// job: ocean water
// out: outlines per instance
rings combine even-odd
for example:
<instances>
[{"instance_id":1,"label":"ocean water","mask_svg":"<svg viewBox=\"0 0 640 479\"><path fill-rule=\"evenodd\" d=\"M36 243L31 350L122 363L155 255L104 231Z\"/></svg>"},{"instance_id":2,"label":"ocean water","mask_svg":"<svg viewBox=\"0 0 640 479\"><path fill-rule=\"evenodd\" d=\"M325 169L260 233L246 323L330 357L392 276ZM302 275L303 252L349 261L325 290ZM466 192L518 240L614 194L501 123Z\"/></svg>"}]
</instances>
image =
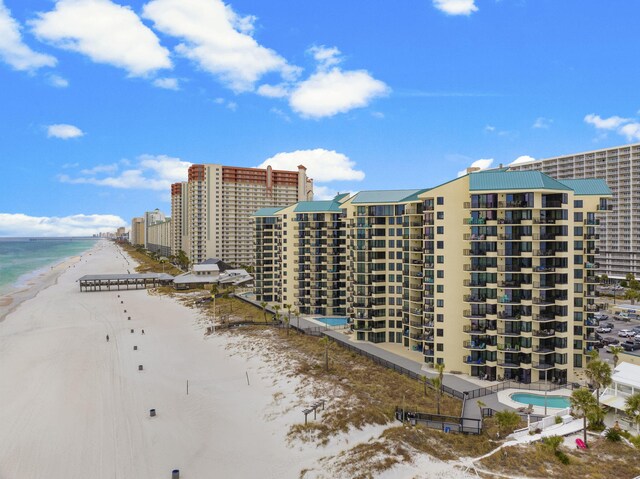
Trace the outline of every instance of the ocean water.
<instances>
[{"instance_id":1,"label":"ocean water","mask_svg":"<svg viewBox=\"0 0 640 479\"><path fill-rule=\"evenodd\" d=\"M32 239L26 238L0 238L0 295L14 287L19 287L39 271L59 263L65 259L85 252L96 244L96 239L80 239L62 238L48 239L36 238Z\"/></svg>"}]
</instances>

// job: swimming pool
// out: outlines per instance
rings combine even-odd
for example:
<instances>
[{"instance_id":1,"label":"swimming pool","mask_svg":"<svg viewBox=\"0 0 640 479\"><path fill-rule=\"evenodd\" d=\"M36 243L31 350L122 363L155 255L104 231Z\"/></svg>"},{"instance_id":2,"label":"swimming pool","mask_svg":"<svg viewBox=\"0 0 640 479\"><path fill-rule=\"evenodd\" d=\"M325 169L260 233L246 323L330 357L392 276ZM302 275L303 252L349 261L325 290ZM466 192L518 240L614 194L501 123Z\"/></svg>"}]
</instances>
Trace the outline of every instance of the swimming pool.
<instances>
[{"instance_id":1,"label":"swimming pool","mask_svg":"<svg viewBox=\"0 0 640 479\"><path fill-rule=\"evenodd\" d=\"M344 317L323 317L321 318L316 318L318 322L319 321L329 326L346 326L348 323L348 318Z\"/></svg>"},{"instance_id":2,"label":"swimming pool","mask_svg":"<svg viewBox=\"0 0 640 479\"><path fill-rule=\"evenodd\" d=\"M545 398L544 394L518 393L510 394L511 399L522 404L527 405L531 404L535 406L545 406ZM561 409L570 407L570 401L568 397L556 395L546 395L546 403L547 407Z\"/></svg>"}]
</instances>

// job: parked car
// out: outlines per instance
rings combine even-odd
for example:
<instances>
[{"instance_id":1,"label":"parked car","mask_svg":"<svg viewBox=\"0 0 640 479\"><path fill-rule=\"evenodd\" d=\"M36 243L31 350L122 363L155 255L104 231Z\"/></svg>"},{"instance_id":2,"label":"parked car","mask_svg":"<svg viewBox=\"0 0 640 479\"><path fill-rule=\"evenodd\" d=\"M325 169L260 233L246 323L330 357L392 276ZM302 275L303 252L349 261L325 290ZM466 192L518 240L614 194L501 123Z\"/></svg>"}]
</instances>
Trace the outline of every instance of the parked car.
<instances>
[{"instance_id":1,"label":"parked car","mask_svg":"<svg viewBox=\"0 0 640 479\"><path fill-rule=\"evenodd\" d=\"M640 350L640 342L637 342L633 340L629 341L625 341L622 345L623 349L626 351L631 351Z\"/></svg>"},{"instance_id":2,"label":"parked car","mask_svg":"<svg viewBox=\"0 0 640 479\"><path fill-rule=\"evenodd\" d=\"M606 314L601 312L599 312L594 315L594 319L600 321L606 320L610 317Z\"/></svg>"},{"instance_id":3,"label":"parked car","mask_svg":"<svg viewBox=\"0 0 640 479\"><path fill-rule=\"evenodd\" d=\"M614 315L614 319L615 319L628 322L631 319L628 313L622 312Z\"/></svg>"},{"instance_id":4,"label":"parked car","mask_svg":"<svg viewBox=\"0 0 640 479\"><path fill-rule=\"evenodd\" d=\"M612 331L615 327L615 326L612 322L611 322L604 323L603 327L608 327L612 329Z\"/></svg>"},{"instance_id":5,"label":"parked car","mask_svg":"<svg viewBox=\"0 0 640 479\"><path fill-rule=\"evenodd\" d=\"M620 342L621 341L616 338L613 337L603 338L603 343L606 345L618 345Z\"/></svg>"},{"instance_id":6,"label":"parked car","mask_svg":"<svg viewBox=\"0 0 640 479\"><path fill-rule=\"evenodd\" d=\"M604 326L602 326L598 328L597 327L596 332L601 333L610 333L612 330L612 328Z\"/></svg>"},{"instance_id":7,"label":"parked car","mask_svg":"<svg viewBox=\"0 0 640 479\"><path fill-rule=\"evenodd\" d=\"M632 337L636 335L633 332L633 331L627 329L623 329L618 332L618 336L621 337Z\"/></svg>"}]
</instances>

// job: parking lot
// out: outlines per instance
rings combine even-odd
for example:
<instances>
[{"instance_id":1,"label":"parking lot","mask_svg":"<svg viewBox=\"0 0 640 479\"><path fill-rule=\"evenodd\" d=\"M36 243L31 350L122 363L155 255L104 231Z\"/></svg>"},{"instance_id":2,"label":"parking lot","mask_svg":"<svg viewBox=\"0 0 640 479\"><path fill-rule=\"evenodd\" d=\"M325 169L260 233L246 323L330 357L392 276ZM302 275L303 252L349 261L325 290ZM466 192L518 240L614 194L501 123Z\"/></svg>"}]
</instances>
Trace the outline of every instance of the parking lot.
<instances>
[{"instance_id":1,"label":"parking lot","mask_svg":"<svg viewBox=\"0 0 640 479\"><path fill-rule=\"evenodd\" d=\"M640 335L640 320L636 319L631 319L627 321L616 319L614 315L607 312L603 312L608 315L608 319L600 320L599 324L602 326L609 323L613 325L613 329L608 333L598 333L606 343L607 340L619 341L612 345L621 346L625 341L635 339L632 337L629 338L617 336L621 330L633 330L635 327ZM608 346L602 346L599 350L600 357L605 361L613 365L613 359ZM640 349L636 351L640 354Z\"/></svg>"}]
</instances>

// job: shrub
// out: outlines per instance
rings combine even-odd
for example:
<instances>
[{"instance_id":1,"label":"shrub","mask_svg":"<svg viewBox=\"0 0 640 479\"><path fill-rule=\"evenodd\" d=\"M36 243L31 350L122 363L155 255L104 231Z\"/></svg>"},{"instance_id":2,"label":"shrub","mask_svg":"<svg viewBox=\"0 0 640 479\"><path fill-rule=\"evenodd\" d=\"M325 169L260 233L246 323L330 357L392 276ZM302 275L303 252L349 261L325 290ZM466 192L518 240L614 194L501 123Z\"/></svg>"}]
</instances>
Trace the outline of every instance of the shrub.
<instances>
[{"instance_id":1,"label":"shrub","mask_svg":"<svg viewBox=\"0 0 640 479\"><path fill-rule=\"evenodd\" d=\"M555 424L561 424L563 422L561 417L560 416L556 416L555 419Z\"/></svg>"},{"instance_id":2,"label":"shrub","mask_svg":"<svg viewBox=\"0 0 640 479\"><path fill-rule=\"evenodd\" d=\"M622 437L618 429L614 428L608 428L605 434L606 439L613 442L620 442Z\"/></svg>"}]
</instances>

